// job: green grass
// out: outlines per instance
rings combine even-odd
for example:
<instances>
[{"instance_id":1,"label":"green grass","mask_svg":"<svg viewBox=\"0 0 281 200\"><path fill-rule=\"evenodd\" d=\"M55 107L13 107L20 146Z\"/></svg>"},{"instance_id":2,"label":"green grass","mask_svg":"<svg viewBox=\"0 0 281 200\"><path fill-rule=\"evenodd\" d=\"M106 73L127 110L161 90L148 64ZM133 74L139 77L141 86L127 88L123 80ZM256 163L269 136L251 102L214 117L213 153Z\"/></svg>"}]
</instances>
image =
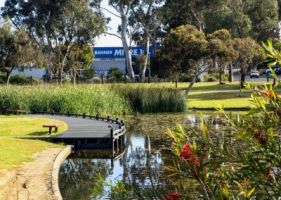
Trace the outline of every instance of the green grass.
<instances>
[{"instance_id":1,"label":"green grass","mask_svg":"<svg viewBox=\"0 0 281 200\"><path fill-rule=\"evenodd\" d=\"M189 95L188 102L188 106L189 108L206 109L214 109L220 107L220 106L226 109L241 109L241 110L249 108L250 104L250 98L251 100L250 92L242 92L243 96L241 98L240 93L241 92L228 92L224 93L220 92L216 92L214 93L202 93L200 94L196 93L192 93Z\"/></svg>"},{"instance_id":2,"label":"green grass","mask_svg":"<svg viewBox=\"0 0 281 200\"><path fill-rule=\"evenodd\" d=\"M57 145L37 140L20 139L14 138L8 138L14 136L34 136L38 135L42 136L44 135L48 135L48 130L42 128L42 124L47 123L64 123L57 120L55 120L44 118L23 117L17 116L0 116L0 169L7 169L14 168L18 166L24 162L28 162L33 160L33 154L41 151L47 148L52 147L61 147L61 145ZM64 126L60 128L58 133L61 133L67 130L67 126L65 123Z\"/></svg>"},{"instance_id":3,"label":"green grass","mask_svg":"<svg viewBox=\"0 0 281 200\"><path fill-rule=\"evenodd\" d=\"M0 116L0 136L49 136L48 132L48 128L43 128L42 125L45 124L53 124L60 123L64 124L63 126L59 128L57 133L53 133L55 134L59 134L65 132L68 128L67 124L61 121L45 118L31 117L11 116Z\"/></svg>"},{"instance_id":4,"label":"green grass","mask_svg":"<svg viewBox=\"0 0 281 200\"><path fill-rule=\"evenodd\" d=\"M56 147L62 147L59 145L57 145L41 141L33 140L29 140L10 138L1 138L0 141L0 169L10 169L18 167L20 165L25 162L29 162L33 160L33 154L44 150L47 148Z\"/></svg>"},{"instance_id":5,"label":"green grass","mask_svg":"<svg viewBox=\"0 0 281 200\"><path fill-rule=\"evenodd\" d=\"M251 99L251 90L247 89L243 89L241 94L239 90L240 88L238 82L233 83L228 83L221 85L217 83L196 83L192 89L189 95L187 100L188 108L207 110L214 110L219 107L223 107L224 109L231 110L244 110L248 109L251 105L250 101ZM250 82L249 84L252 86L258 86L263 89L265 85L272 84L265 82ZM279 86L274 89L279 89Z\"/></svg>"}]
</instances>

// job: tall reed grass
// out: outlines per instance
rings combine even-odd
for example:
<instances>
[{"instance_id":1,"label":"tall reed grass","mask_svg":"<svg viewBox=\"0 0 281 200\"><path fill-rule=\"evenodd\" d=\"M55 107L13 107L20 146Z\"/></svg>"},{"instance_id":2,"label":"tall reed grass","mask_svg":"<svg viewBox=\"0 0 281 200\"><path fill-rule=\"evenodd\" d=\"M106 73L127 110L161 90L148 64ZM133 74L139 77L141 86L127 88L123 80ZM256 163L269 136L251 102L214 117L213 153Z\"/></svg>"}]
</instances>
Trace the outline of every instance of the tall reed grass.
<instances>
[{"instance_id":1,"label":"tall reed grass","mask_svg":"<svg viewBox=\"0 0 281 200\"><path fill-rule=\"evenodd\" d=\"M139 86L140 87L130 86L123 87L119 85L118 87L114 86L112 88L117 91L123 96L124 96L127 101L131 106L131 107L134 112L147 113L153 113L174 112L182 112L186 111L186 100L185 96L181 92L181 91L177 89L167 88L143 87Z\"/></svg>"},{"instance_id":2,"label":"tall reed grass","mask_svg":"<svg viewBox=\"0 0 281 200\"><path fill-rule=\"evenodd\" d=\"M186 100L179 90L168 88L159 88L143 86L136 86L132 84L124 84L118 85L80 85L76 87L68 86L61 87L52 85L28 86L0 86L0 113L5 114L9 110L23 109L32 113L48 112L71 113L75 113L80 114L84 113L94 115L98 113L101 115L121 115L125 113L130 113L134 112L147 113L174 112L182 112L186 110Z\"/></svg>"},{"instance_id":3,"label":"tall reed grass","mask_svg":"<svg viewBox=\"0 0 281 200\"><path fill-rule=\"evenodd\" d=\"M85 113L94 115L98 113L101 115L118 115L131 112L130 106L126 102L124 98L117 93L106 88L100 88L85 86L80 86L75 88L70 86L59 87L53 86L11 86L7 87L0 87L0 111L2 114L11 109L23 109L32 113L47 112L74 113L80 114Z\"/></svg>"}]
</instances>

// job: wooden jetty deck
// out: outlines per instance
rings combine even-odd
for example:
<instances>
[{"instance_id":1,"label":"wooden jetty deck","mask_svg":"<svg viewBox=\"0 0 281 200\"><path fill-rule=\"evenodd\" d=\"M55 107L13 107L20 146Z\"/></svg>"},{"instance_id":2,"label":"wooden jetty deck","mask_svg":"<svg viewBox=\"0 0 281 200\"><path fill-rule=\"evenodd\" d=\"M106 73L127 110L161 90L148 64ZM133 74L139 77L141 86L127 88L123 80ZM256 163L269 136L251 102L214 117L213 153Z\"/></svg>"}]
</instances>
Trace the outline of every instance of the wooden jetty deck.
<instances>
[{"instance_id":1,"label":"wooden jetty deck","mask_svg":"<svg viewBox=\"0 0 281 200\"><path fill-rule=\"evenodd\" d=\"M69 114L54 114L52 115L39 114L35 115L28 115L34 117L42 117L59 120L65 122L68 126L68 130L60 135L47 137L49 141L61 143L70 144L79 149L112 149L113 153L118 149L123 147L125 143L125 134L126 130L123 121L118 119L110 119L109 117L103 118L103 117L83 115Z\"/></svg>"}]
</instances>

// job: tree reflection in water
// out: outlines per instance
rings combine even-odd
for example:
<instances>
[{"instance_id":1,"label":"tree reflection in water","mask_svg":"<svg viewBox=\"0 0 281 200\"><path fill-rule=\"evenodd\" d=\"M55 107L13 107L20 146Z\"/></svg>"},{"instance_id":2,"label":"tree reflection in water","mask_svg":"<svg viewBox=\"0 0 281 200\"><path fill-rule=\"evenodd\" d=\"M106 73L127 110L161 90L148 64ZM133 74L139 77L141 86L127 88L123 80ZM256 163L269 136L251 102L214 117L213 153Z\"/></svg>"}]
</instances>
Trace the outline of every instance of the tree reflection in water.
<instances>
[{"instance_id":1,"label":"tree reflection in water","mask_svg":"<svg viewBox=\"0 0 281 200\"><path fill-rule=\"evenodd\" d=\"M120 182L124 183L127 188L131 188L127 195L133 195L129 197L132 198L134 194L139 193L143 195L157 192L173 190L174 181L165 175L164 167L173 162L173 156L167 151L160 151L171 145L162 136L164 129L168 127L173 128L177 122L194 123L194 117L183 115L165 115L159 116L134 117L126 124L129 133L135 133L127 135L126 146L127 147L123 155L118 160L106 159L98 159L96 155L88 154L86 158L83 154L75 154L66 160L60 171L60 188L63 198L67 200L77 200L100 199L109 198L112 188L112 184Z\"/></svg>"}]
</instances>

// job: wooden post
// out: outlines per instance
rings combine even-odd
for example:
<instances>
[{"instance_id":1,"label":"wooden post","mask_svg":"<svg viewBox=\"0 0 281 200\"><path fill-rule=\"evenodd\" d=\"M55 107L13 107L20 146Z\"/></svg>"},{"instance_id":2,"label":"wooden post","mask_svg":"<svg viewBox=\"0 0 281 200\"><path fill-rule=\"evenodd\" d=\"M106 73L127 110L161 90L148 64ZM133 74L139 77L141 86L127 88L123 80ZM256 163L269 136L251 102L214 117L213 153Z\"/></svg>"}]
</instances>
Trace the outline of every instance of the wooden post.
<instances>
[{"instance_id":1,"label":"wooden post","mask_svg":"<svg viewBox=\"0 0 281 200\"><path fill-rule=\"evenodd\" d=\"M110 119L109 115L108 117L107 115L107 121L111 120Z\"/></svg>"},{"instance_id":2,"label":"wooden post","mask_svg":"<svg viewBox=\"0 0 281 200\"><path fill-rule=\"evenodd\" d=\"M114 137L113 132L114 134L113 126L110 130L111 139L112 147L112 155L114 158Z\"/></svg>"},{"instance_id":3,"label":"wooden post","mask_svg":"<svg viewBox=\"0 0 281 200\"><path fill-rule=\"evenodd\" d=\"M85 119L86 118L86 114L84 112L83 114L83 118Z\"/></svg>"}]
</instances>

